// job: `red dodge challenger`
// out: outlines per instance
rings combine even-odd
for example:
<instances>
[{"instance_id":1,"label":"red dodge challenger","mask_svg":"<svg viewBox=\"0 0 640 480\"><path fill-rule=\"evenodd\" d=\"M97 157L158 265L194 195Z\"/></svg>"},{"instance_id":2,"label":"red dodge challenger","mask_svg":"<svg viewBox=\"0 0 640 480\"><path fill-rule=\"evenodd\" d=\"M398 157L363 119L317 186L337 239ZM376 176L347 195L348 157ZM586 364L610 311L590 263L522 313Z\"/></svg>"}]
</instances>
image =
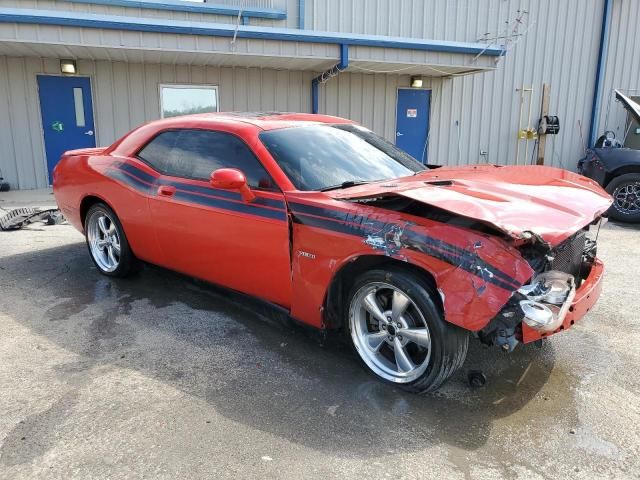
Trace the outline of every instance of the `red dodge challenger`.
<instances>
[{"instance_id":1,"label":"red dodge challenger","mask_svg":"<svg viewBox=\"0 0 640 480\"><path fill-rule=\"evenodd\" d=\"M479 165L456 168L425 166L370 131L346 119L319 115L264 113L245 114L228 113L195 115L155 121L136 129L109 147L66 152L54 171L54 194L66 218L85 235L90 255L101 274L120 277L130 274L142 260L264 299L286 309L294 319L321 329L344 329L364 365L379 378L418 393L435 390L464 363L470 336L510 352L519 343L534 342L566 329L586 314L600 296L604 267L596 255L596 243L586 234L612 203L610 197L594 181L570 172L548 167Z\"/></svg>"}]
</instances>

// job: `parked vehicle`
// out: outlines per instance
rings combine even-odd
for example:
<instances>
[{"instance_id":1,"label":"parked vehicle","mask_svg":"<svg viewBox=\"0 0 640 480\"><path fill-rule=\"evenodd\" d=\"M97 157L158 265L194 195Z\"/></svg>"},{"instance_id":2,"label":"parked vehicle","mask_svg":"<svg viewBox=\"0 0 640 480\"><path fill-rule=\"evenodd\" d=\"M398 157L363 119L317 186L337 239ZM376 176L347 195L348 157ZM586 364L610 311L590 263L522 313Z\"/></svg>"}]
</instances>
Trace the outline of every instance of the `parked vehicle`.
<instances>
[{"instance_id":1,"label":"parked vehicle","mask_svg":"<svg viewBox=\"0 0 640 480\"><path fill-rule=\"evenodd\" d=\"M617 139L614 132L607 131L597 141L594 149L588 151L586 157L580 160L578 164L578 171L584 175L595 180L613 196L614 202L608 213L610 217L616 220L631 222L640 222L640 150L624 147L626 138L621 141ZM616 91L616 98L628 112L629 123L625 128L625 137L629 135L640 135L640 105L620 92Z\"/></svg>"},{"instance_id":2,"label":"parked vehicle","mask_svg":"<svg viewBox=\"0 0 640 480\"><path fill-rule=\"evenodd\" d=\"M285 308L294 319L321 329L343 329L363 364L379 378L419 393L436 389L464 363L470 336L510 351L519 343L535 342L570 327L592 308L600 294L604 268L586 232L610 206L611 198L594 181L570 172L549 167L477 165L460 168L427 168L372 132L346 119L321 115L267 113L263 114L206 114L166 119L141 126L109 147L67 152L54 170L54 192L65 217L85 235L90 255L99 271L108 276L129 275L141 260L249 294Z\"/></svg>"}]
</instances>

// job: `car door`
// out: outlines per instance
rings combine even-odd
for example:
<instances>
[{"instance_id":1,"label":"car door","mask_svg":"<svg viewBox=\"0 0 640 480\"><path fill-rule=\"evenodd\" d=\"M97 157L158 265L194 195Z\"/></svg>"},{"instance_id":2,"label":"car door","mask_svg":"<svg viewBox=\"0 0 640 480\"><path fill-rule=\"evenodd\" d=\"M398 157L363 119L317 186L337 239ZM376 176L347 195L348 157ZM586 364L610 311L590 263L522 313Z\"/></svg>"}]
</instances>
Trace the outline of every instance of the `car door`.
<instances>
[{"instance_id":1,"label":"car door","mask_svg":"<svg viewBox=\"0 0 640 480\"><path fill-rule=\"evenodd\" d=\"M138 157L150 165L155 165L162 175L156 181L156 191L149 201L151 217L162 257L161 262L163 266L288 307L290 302L291 283L288 222L283 195L252 151L243 140L231 133L211 130L182 129L162 132L138 153ZM211 173L220 168L237 168L245 174L249 186L257 197L251 202L244 201L238 192L213 188L209 181Z\"/></svg>"}]
</instances>

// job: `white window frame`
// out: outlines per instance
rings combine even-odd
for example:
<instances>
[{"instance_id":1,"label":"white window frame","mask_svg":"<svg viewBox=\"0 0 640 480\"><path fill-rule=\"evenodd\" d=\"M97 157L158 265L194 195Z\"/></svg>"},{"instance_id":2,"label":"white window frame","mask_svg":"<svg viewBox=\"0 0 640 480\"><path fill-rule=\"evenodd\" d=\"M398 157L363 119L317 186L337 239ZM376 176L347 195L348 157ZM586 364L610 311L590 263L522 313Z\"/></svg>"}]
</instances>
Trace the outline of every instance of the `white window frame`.
<instances>
[{"instance_id":1,"label":"white window frame","mask_svg":"<svg viewBox=\"0 0 640 480\"><path fill-rule=\"evenodd\" d=\"M159 95L159 102L160 118L164 118L163 97L164 88L181 89L209 89L215 92L216 100L216 112L220 112L220 105L219 92L218 85L206 84L178 84L164 83L158 85Z\"/></svg>"}]
</instances>

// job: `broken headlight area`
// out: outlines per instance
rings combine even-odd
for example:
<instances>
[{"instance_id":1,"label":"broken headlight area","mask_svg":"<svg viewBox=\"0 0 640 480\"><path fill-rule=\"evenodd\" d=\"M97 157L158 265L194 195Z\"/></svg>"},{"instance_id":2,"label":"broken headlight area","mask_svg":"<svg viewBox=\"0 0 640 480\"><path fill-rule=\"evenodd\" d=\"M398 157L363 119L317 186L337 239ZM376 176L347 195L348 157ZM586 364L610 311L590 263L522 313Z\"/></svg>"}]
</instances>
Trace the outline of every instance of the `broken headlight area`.
<instances>
[{"instance_id":1,"label":"broken headlight area","mask_svg":"<svg viewBox=\"0 0 640 480\"><path fill-rule=\"evenodd\" d=\"M513 350L522 339L522 322L526 323L530 327L542 332L551 332L555 330L562 324L575 296L576 288L574 276L563 272L555 271L550 271L535 276L533 280L516 291L507 304L495 318L483 329L478 334L479 339L485 344L497 346L509 352Z\"/></svg>"},{"instance_id":2,"label":"broken headlight area","mask_svg":"<svg viewBox=\"0 0 640 480\"><path fill-rule=\"evenodd\" d=\"M575 297L576 287L574 275L558 271L549 271L535 277L531 283L520 288L517 293L525 298L519 301L519 305L524 315L522 321L532 328L542 332L551 332L557 329L563 322Z\"/></svg>"},{"instance_id":3,"label":"broken headlight area","mask_svg":"<svg viewBox=\"0 0 640 480\"><path fill-rule=\"evenodd\" d=\"M478 334L479 339L484 343L497 346L511 352L522 339L522 323L542 333L550 333L556 331L563 323L576 295L576 291L588 276L595 260L597 248L597 232L590 232L588 227L579 231L554 248L543 242L533 241L520 249L521 253L536 273L529 283L518 289L498 315L483 329ZM593 225L597 230L601 223L599 219Z\"/></svg>"}]
</instances>

